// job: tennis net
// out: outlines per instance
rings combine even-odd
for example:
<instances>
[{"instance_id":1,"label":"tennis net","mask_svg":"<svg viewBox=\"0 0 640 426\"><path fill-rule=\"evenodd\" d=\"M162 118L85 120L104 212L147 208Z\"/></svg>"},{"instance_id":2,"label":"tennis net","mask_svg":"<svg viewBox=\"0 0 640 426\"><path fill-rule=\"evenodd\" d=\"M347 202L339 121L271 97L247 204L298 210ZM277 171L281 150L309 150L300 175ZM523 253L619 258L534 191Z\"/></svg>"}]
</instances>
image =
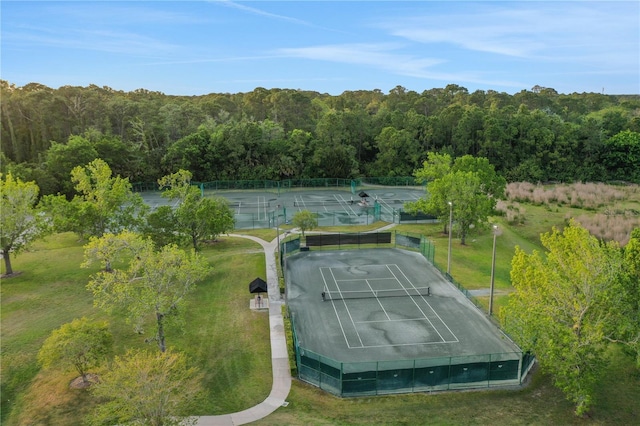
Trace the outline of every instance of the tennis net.
<instances>
[{"instance_id":1,"label":"tennis net","mask_svg":"<svg viewBox=\"0 0 640 426\"><path fill-rule=\"evenodd\" d=\"M294 200L294 207L309 207L347 205L352 205L357 206L361 205L361 200L337 200ZM399 204L403 204L409 201L416 201L412 199L411 200L389 199L384 199L374 200L376 199L367 201L367 205L373 206L375 201L377 201L383 205Z\"/></svg>"},{"instance_id":2,"label":"tennis net","mask_svg":"<svg viewBox=\"0 0 640 426\"><path fill-rule=\"evenodd\" d=\"M412 288L394 289L373 290L351 291L326 291L322 293L323 300L332 300L355 299L377 298L396 297L428 296L431 294L430 287L416 287Z\"/></svg>"}]
</instances>

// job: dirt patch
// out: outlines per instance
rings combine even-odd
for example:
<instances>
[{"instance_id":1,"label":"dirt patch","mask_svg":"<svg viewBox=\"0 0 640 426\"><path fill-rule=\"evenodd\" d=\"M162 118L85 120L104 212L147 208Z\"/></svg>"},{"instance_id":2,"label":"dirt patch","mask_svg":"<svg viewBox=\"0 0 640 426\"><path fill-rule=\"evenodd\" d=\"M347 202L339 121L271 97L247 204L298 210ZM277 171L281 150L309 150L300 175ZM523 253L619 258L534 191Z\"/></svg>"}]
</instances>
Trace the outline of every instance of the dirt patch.
<instances>
[{"instance_id":1,"label":"dirt patch","mask_svg":"<svg viewBox=\"0 0 640 426\"><path fill-rule=\"evenodd\" d=\"M16 277L22 275L23 272L22 271L18 271L11 274L4 274L0 275L0 278L4 278L3 279L7 278L11 278Z\"/></svg>"},{"instance_id":2,"label":"dirt patch","mask_svg":"<svg viewBox=\"0 0 640 426\"><path fill-rule=\"evenodd\" d=\"M86 381L83 381L82 375L77 377L70 382L69 387L72 389L84 389L89 387L93 384L99 382L99 376L96 374L90 373L86 375Z\"/></svg>"}]
</instances>

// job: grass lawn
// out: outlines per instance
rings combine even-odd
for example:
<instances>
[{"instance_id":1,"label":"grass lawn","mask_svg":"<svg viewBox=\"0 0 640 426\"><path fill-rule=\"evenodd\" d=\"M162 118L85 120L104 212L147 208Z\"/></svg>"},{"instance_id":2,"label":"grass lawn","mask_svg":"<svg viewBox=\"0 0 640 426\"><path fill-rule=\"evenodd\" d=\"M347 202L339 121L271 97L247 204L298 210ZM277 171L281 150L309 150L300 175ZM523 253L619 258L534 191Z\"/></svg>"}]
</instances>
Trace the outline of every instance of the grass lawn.
<instances>
[{"instance_id":1,"label":"grass lawn","mask_svg":"<svg viewBox=\"0 0 640 426\"><path fill-rule=\"evenodd\" d=\"M52 330L75 318L83 316L98 319L108 319L115 338L116 353L124 353L126 347L146 347L150 350L158 350L153 343L148 344L118 315L108 316L93 307L91 293L84 288L92 270L80 269L84 250L73 234L60 234L36 244L31 251L20 255L14 261L14 271L24 271L20 276L3 280L1 289L2 305L2 415L0 423L8 425L50 424L55 425L80 424L94 402L85 390L69 390L68 384L76 375L73 371L41 370L36 361L36 355L42 343ZM248 283L257 277L266 278L263 252L258 244L247 239L225 238L201 251L213 266L213 273L191 295L183 331L172 326L167 329L167 345L187 353L190 358L205 373L206 403L198 414L222 414L246 409L262 401L269 394L272 383L268 313L249 311Z\"/></svg>"},{"instance_id":2,"label":"grass lawn","mask_svg":"<svg viewBox=\"0 0 640 426\"><path fill-rule=\"evenodd\" d=\"M19 276L1 281L2 407L0 423L4 425L57 425L80 424L95 403L86 391L69 389L68 384L75 376L73 371L41 370L36 361L36 355L42 343L52 330L77 317L107 319L115 336L116 353L123 353L127 347L146 347L157 350L153 344L146 344L118 314L109 316L92 307L92 297L85 287L92 270L80 269L84 250L73 234L58 234L37 243L30 250L13 259L14 270L23 272ZM314 387L295 380L288 400L290 404L257 423L263 425L354 425L371 423L401 425L430 424L581 425L636 424L640 415L640 373L630 357L612 347L611 358L590 418L575 418L573 407L553 385L549 377L538 372L527 387L511 390L492 390L342 399L330 395ZM190 297L183 330L167 328L167 345L188 353L190 361L205 373L206 403L196 415L229 413L245 409L265 400L272 386L268 313L249 311L248 283L256 277L267 278L261 246L250 240L226 236L201 251L215 269ZM527 222L522 225L511 226L496 218L502 232L497 240L496 273L496 309L505 304L511 288L509 282L510 261L517 245L527 251L540 250L539 233L564 224L568 207L555 209L527 205ZM493 236L486 231L469 237L464 247L454 238L452 249L452 276L469 289L489 288ZM398 225L397 230L423 234L432 238L436 246L436 264L446 270L448 237L442 234L442 225ZM274 229L267 230L235 231L270 241L277 237ZM336 227L324 230L351 232L370 230L374 227ZM481 303L488 305L488 298L480 298ZM577 210L575 217L586 212Z\"/></svg>"}]
</instances>

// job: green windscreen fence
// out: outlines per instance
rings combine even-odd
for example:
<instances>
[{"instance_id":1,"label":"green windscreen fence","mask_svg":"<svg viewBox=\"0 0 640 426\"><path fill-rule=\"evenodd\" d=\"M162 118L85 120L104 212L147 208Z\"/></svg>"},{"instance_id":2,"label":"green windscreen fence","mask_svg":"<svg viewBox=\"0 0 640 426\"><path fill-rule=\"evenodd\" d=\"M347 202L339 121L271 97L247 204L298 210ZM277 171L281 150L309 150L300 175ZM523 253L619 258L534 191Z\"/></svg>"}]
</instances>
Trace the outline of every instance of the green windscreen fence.
<instances>
[{"instance_id":1,"label":"green windscreen fence","mask_svg":"<svg viewBox=\"0 0 640 426\"><path fill-rule=\"evenodd\" d=\"M282 193L298 190L329 190L348 191L355 196L362 188L395 187L417 187L414 177L408 176L398 177L368 177L351 179L335 178L319 178L272 180L223 180L204 182L191 181L191 184L198 187L204 197L225 196L225 193L240 191L273 193L275 198ZM393 223L427 222L435 220L432 216L420 214L416 215L406 213L400 206L404 203L404 198L395 199L376 200L369 206L359 205L355 208L345 208L344 201L327 199L319 201L306 200L299 203L294 200L293 207L307 209L314 214L319 226L343 226L368 225L378 221ZM258 210L265 206L264 210L257 212L253 211L239 212L235 214L235 229L265 229L289 221L292 215L287 216L286 207L278 208L277 203L264 200L258 203L246 202L230 202L230 207L253 207ZM161 198L161 191L157 182L139 182L131 184L134 192L147 193L151 197ZM275 208L275 213L263 211Z\"/></svg>"},{"instance_id":2,"label":"green windscreen fence","mask_svg":"<svg viewBox=\"0 0 640 426\"><path fill-rule=\"evenodd\" d=\"M304 243L307 249L341 249L378 248L401 248L419 252L432 264L434 264L435 258L435 246L432 241L420 234L405 233L396 231L389 232L351 233L316 234L308 235L304 238ZM293 253L293 250L287 250L287 253Z\"/></svg>"},{"instance_id":3,"label":"green windscreen fence","mask_svg":"<svg viewBox=\"0 0 640 426\"><path fill-rule=\"evenodd\" d=\"M521 384L533 365L535 358L533 354L520 352L511 352L464 356L410 359L406 360L359 362L340 362L307 349L298 341L295 326L295 318L291 314L291 320L298 377L303 380L335 395L344 397L478 388ZM435 266L435 245L421 234L394 232L364 234L328 234L308 236L306 249L318 249L323 246L343 249L370 248L371 244L381 247L396 247L420 252L431 264ZM283 244L283 250L286 255L292 254L301 249L300 239L296 239ZM454 283L469 297L465 289L458 284ZM312 245L308 244L311 237Z\"/></svg>"},{"instance_id":4,"label":"green windscreen fence","mask_svg":"<svg viewBox=\"0 0 640 426\"><path fill-rule=\"evenodd\" d=\"M521 384L533 362L533 356L517 352L451 357L410 359L408 360L360 362L343 363L310 351L299 345L297 339L294 339L299 378L337 396L360 396L478 388Z\"/></svg>"}]
</instances>

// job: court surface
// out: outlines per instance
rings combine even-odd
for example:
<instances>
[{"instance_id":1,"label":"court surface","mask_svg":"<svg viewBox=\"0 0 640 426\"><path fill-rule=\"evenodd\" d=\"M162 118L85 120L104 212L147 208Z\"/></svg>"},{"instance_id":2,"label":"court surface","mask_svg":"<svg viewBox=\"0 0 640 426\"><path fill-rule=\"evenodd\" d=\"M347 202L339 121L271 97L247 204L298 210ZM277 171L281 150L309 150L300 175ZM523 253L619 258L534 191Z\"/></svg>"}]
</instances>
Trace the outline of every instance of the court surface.
<instances>
[{"instance_id":1,"label":"court surface","mask_svg":"<svg viewBox=\"0 0 640 426\"><path fill-rule=\"evenodd\" d=\"M377 188L364 190L368 197L359 197L360 189L353 195L350 190L338 188L326 189L309 188L277 192L261 191L205 191L204 196L209 197L218 196L227 199L235 214L254 214L259 217L268 215L273 212L286 209L289 215L293 215L296 211L307 210L318 212L340 211L349 216L358 216L363 208L373 207L376 200L380 205L382 210L390 210L401 208L405 202L414 201L424 196L424 190L413 187L392 188ZM153 208L169 204L169 200L162 198L160 192L142 192L142 198Z\"/></svg>"},{"instance_id":2,"label":"court surface","mask_svg":"<svg viewBox=\"0 0 640 426\"><path fill-rule=\"evenodd\" d=\"M396 249L373 249L338 251L312 251L290 256L286 262L287 300L294 319L299 346L341 362L374 361L463 356L519 352L519 348L495 326L458 290L452 285L419 253ZM355 298L363 295L368 298Z\"/></svg>"}]
</instances>

